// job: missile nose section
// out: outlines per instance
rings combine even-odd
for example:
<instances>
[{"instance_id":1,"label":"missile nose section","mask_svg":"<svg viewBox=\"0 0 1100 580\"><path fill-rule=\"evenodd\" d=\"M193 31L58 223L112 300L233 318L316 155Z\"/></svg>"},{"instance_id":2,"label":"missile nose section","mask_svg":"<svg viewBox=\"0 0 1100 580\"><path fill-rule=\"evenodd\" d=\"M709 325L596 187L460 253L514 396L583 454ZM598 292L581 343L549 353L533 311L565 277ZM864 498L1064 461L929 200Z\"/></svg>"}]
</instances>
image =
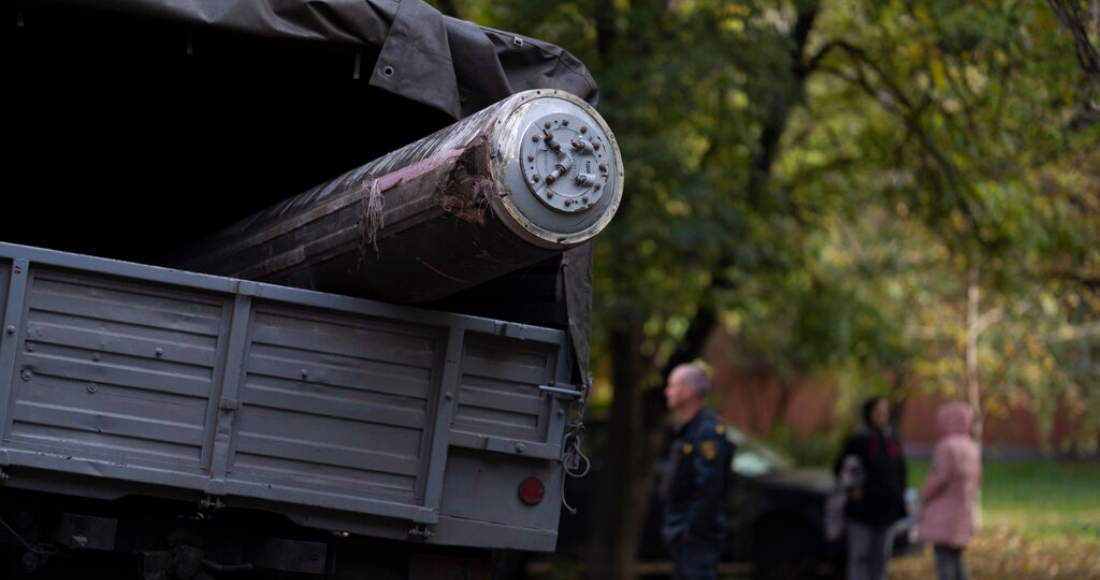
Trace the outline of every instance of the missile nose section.
<instances>
[{"instance_id":1,"label":"missile nose section","mask_svg":"<svg viewBox=\"0 0 1100 580\"><path fill-rule=\"evenodd\" d=\"M623 191L622 157L613 134L592 106L572 93L555 90L534 90L517 93L440 130L196 241L177 255L167 257L162 265L202 272L403 303L419 303L438 299L538 262L589 241L606 227L619 207Z\"/></svg>"}]
</instances>

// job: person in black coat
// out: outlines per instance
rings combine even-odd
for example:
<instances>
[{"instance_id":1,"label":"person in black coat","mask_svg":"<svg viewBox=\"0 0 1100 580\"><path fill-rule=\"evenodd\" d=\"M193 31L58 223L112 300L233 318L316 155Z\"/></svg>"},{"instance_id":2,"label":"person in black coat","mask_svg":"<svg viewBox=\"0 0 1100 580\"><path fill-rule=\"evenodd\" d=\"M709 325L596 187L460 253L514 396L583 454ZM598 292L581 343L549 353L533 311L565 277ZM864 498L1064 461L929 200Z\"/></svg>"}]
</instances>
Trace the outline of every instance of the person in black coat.
<instances>
[{"instance_id":1,"label":"person in black coat","mask_svg":"<svg viewBox=\"0 0 1100 580\"><path fill-rule=\"evenodd\" d=\"M682 423L675 430L659 491L664 507L662 535L673 563L673 580L716 580L725 531L725 504L735 446L725 435L725 427L719 420L715 412L705 407L705 399L712 385L703 368L692 363L676 366L669 375L665 390L667 406L677 414Z\"/></svg>"},{"instance_id":2,"label":"person in black coat","mask_svg":"<svg viewBox=\"0 0 1100 580\"><path fill-rule=\"evenodd\" d=\"M885 580L887 568L893 544L892 526L906 514L905 498L907 469L901 446L889 423L890 413L888 401L880 396L867 401L863 407L862 421L855 432L846 442L834 465L834 473L847 487L844 511L847 540L847 575L850 580Z\"/></svg>"}]
</instances>

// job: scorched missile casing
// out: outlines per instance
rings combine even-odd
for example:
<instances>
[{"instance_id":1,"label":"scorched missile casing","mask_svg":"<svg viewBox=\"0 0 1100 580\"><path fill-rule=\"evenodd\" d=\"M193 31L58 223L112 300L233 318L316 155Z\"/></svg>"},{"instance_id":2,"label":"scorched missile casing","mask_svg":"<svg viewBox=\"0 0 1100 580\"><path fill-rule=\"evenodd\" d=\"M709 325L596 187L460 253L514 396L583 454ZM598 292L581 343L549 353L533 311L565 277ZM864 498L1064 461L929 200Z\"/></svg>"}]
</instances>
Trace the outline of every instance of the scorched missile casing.
<instances>
[{"instance_id":1,"label":"scorched missile casing","mask_svg":"<svg viewBox=\"0 0 1100 580\"><path fill-rule=\"evenodd\" d=\"M520 92L441 130L210 235L169 261L168 265L191 270L402 303L420 303L444 297L583 244L603 230L617 211L624 187L621 154L611 129L591 106L571 93L551 89ZM372 135L354 135L355 139L370 139Z\"/></svg>"}]
</instances>

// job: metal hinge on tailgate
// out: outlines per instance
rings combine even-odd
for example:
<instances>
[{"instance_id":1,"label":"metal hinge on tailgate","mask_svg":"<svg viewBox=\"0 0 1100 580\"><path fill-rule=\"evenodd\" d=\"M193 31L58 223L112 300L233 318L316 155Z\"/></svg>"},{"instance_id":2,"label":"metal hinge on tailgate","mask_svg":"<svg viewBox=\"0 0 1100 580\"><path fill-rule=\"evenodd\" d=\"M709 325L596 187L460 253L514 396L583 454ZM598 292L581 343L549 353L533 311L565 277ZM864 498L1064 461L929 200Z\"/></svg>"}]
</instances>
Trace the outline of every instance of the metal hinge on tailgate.
<instances>
[{"instance_id":1,"label":"metal hinge on tailgate","mask_svg":"<svg viewBox=\"0 0 1100 580\"><path fill-rule=\"evenodd\" d=\"M208 511L216 511L225 507L225 506L220 497L205 495L199 502L199 510L203 512Z\"/></svg>"},{"instance_id":2,"label":"metal hinge on tailgate","mask_svg":"<svg viewBox=\"0 0 1100 580\"><path fill-rule=\"evenodd\" d=\"M407 537L411 540L425 541L433 535L431 530L424 524L414 524L407 529Z\"/></svg>"}]
</instances>

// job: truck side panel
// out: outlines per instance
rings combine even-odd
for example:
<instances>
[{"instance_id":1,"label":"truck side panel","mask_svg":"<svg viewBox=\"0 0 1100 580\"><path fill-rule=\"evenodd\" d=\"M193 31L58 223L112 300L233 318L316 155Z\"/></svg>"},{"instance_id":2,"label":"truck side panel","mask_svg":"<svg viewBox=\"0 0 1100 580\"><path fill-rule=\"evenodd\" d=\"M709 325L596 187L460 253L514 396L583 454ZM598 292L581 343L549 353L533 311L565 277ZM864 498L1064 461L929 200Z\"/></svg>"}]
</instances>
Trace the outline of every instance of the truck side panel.
<instances>
[{"instance_id":1,"label":"truck side panel","mask_svg":"<svg viewBox=\"0 0 1100 580\"><path fill-rule=\"evenodd\" d=\"M185 296L168 288L139 285L61 270L23 266L10 278L23 300L7 306L22 324L6 321L5 347L16 346L13 366L5 369L10 401L4 431L4 448L9 454L18 453L38 464L63 471L128 471L140 479L184 487L200 486L206 478L204 471L205 428L210 418L216 374L221 370L219 337L223 326L224 300L200 292Z\"/></svg>"},{"instance_id":2,"label":"truck side panel","mask_svg":"<svg viewBox=\"0 0 1100 580\"><path fill-rule=\"evenodd\" d=\"M0 488L53 489L64 494L114 499L134 492L278 512L308 526L439 544L553 550L561 489L562 436L572 392L563 331L407 307L0 243L0 303L4 317L0 339L0 473ZM517 484L531 475L545 482L547 500L531 507L518 501Z\"/></svg>"}]
</instances>

